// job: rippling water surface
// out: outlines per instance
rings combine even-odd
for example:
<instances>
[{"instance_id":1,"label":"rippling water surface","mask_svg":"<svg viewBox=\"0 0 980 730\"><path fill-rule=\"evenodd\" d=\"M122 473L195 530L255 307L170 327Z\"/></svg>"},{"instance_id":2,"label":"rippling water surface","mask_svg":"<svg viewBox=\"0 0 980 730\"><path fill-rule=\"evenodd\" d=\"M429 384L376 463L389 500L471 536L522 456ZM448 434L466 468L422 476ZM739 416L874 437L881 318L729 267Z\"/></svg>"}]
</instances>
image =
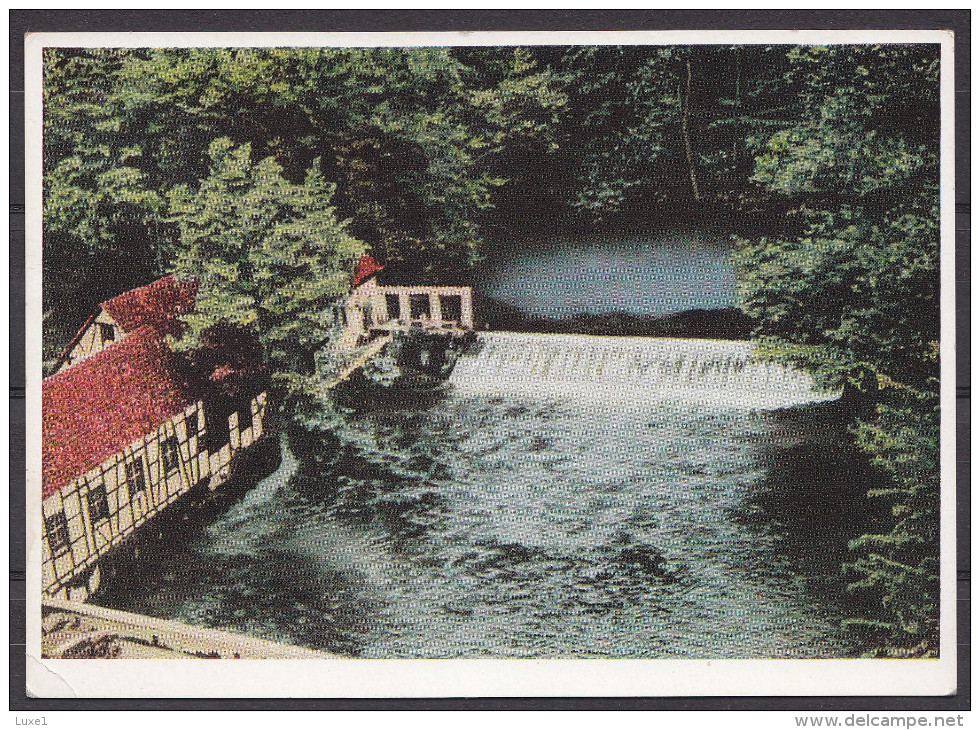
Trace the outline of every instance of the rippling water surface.
<instances>
[{"instance_id":1,"label":"rippling water surface","mask_svg":"<svg viewBox=\"0 0 980 730\"><path fill-rule=\"evenodd\" d=\"M96 600L105 605L362 657L814 657L851 655L856 651L839 625L847 610L840 567L864 487L849 483L853 475L835 404L767 414L638 403L631 407L456 394L447 393L382 400L348 413L340 450L325 449L319 460L286 458L279 470L224 514L204 526L189 522L140 547L140 557L123 560Z\"/></svg>"}]
</instances>

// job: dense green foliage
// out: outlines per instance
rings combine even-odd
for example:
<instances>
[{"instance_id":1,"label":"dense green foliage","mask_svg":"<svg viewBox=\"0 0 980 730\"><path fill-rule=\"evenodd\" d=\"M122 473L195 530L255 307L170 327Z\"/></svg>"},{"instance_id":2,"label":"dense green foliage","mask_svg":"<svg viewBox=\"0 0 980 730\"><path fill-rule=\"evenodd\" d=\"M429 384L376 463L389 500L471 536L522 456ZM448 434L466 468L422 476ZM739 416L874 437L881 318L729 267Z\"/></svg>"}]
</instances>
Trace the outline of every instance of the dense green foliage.
<instances>
[{"instance_id":1,"label":"dense green foliage","mask_svg":"<svg viewBox=\"0 0 980 730\"><path fill-rule=\"evenodd\" d=\"M672 216L680 205L694 212L722 205L742 211L752 209L754 198L762 191L748 183L756 151L772 130L792 121L799 106L793 87L785 83L781 72L788 65L786 48L758 46L708 47L590 47L567 50L552 61L555 74L566 80L570 100L556 130L556 150L550 172L559 200L566 200L595 217L624 212L639 218L656 218L661 208Z\"/></svg>"},{"instance_id":2,"label":"dense green foliage","mask_svg":"<svg viewBox=\"0 0 980 730\"><path fill-rule=\"evenodd\" d=\"M844 387L862 414L854 427L857 443L889 477L890 485L868 495L881 503L885 517L874 531L851 542L858 557L849 567L857 577L851 588L880 597L880 613L849 622L872 633L869 645L894 656L933 654L938 652L938 532L939 472L938 346L939 334L939 143L938 57L935 47L797 48L789 54L788 81L799 86L809 116L771 136L756 163L755 179L796 203L796 214L789 235L744 243L738 258L743 309L758 322L756 333L774 355L808 366L830 387Z\"/></svg>"},{"instance_id":3,"label":"dense green foliage","mask_svg":"<svg viewBox=\"0 0 980 730\"><path fill-rule=\"evenodd\" d=\"M69 317L90 309L103 298L145 282L171 269L180 248L179 212L167 208L175 186L197 187L209 174L209 147L215 139L226 138L236 145L250 145L256 159L274 157L285 179L300 184L317 159L321 177L332 185L337 217L397 274L410 281L458 280L475 262L479 240L478 217L490 204L492 191L503 183L493 159L520 145L533 147L564 100L522 49L485 51L481 70L465 64L449 49L394 49L312 49L50 50L45 57L44 253L46 262L45 311L50 313L48 355L72 333Z\"/></svg>"},{"instance_id":4,"label":"dense green foliage","mask_svg":"<svg viewBox=\"0 0 980 730\"><path fill-rule=\"evenodd\" d=\"M853 589L874 596L880 609L852 623L868 632L868 647L898 656L936 653L938 645L938 113L938 49L926 46L836 46L544 47L528 48L320 49L51 49L44 58L44 290L46 358L57 352L98 301L172 271L200 281L199 306L181 348L211 344L217 327L252 332L273 373L274 387L282 398L309 389L313 353L328 334L317 313L344 290L352 259L365 249L384 261L396 281L459 283L480 258L481 227L573 217L578 223L682 221L709 214L723 217L733 230L762 222L770 234L739 244L740 303L766 353L805 365L828 387L844 387L857 413L853 436L890 485L870 494L884 517L854 542ZM602 331L639 325L609 320Z\"/></svg>"},{"instance_id":5,"label":"dense green foliage","mask_svg":"<svg viewBox=\"0 0 980 730\"><path fill-rule=\"evenodd\" d=\"M324 309L348 289L347 273L364 248L336 218L330 202L332 192L321 176L316 160L301 184L287 182L278 163L271 157L252 163L250 145L235 146L226 137L214 141L209 148L210 173L194 191L182 184L171 190L169 208L180 230L180 247L174 263L177 275L197 282L197 310L183 318L187 326L176 347L188 353L200 348L202 336L221 324L256 333L264 361L270 368L273 402L286 404L292 396L315 391L315 353L327 342L331 322L323 317Z\"/></svg>"},{"instance_id":6,"label":"dense green foliage","mask_svg":"<svg viewBox=\"0 0 980 730\"><path fill-rule=\"evenodd\" d=\"M579 215L590 223L598 219L668 219L683 205L686 218L703 210L756 211L779 198L751 180L755 155L774 127L783 128L800 114L800 97L781 75L789 63L785 47L604 47L347 49L50 49L45 56L44 216L45 310L48 314L47 357L72 334L75 316L105 298L171 270L180 245L178 219L168 208L171 188L198 185L209 173L208 147L219 137L250 146L255 159L275 158L285 179L300 184L316 159L323 179L333 186L332 204L350 232L388 265L388 277L414 282L459 282L478 260L483 222L503 223L522 216Z\"/></svg>"},{"instance_id":7,"label":"dense green foliage","mask_svg":"<svg viewBox=\"0 0 980 730\"><path fill-rule=\"evenodd\" d=\"M690 214L720 206L745 212L777 199L749 180L755 154L773 126L787 123L798 110L797 95L782 80L781 71L788 63L784 47L646 48L597 47L365 49L52 49L45 53L44 238L47 333L47 357L70 337L77 312L90 310L98 301L170 270L180 246L178 221L168 207L172 187L198 185L209 173L208 147L219 137L250 146L255 159L275 158L286 180L301 184L315 159L333 191L332 203L351 233L388 265L388 277L415 282L459 282L478 260L483 222L505 222L520 216L578 214L589 220L670 218L681 204Z\"/></svg>"}]
</instances>

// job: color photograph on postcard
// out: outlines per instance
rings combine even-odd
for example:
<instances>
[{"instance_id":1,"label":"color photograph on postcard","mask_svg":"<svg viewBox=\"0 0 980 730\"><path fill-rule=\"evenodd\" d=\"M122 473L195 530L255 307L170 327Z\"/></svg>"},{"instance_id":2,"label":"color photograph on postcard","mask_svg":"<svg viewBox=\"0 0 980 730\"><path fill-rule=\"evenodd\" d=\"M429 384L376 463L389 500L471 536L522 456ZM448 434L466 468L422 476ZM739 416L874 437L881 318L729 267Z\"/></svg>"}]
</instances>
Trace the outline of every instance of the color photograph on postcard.
<instances>
[{"instance_id":1,"label":"color photograph on postcard","mask_svg":"<svg viewBox=\"0 0 980 730\"><path fill-rule=\"evenodd\" d=\"M952 500L952 483L940 485L941 370L953 352L940 312L942 45L933 34L921 42L667 42L555 42L386 44L78 44L54 34L37 50L38 230L38 470L30 486L40 659L305 659L937 660L954 636L941 633L941 499Z\"/></svg>"}]
</instances>

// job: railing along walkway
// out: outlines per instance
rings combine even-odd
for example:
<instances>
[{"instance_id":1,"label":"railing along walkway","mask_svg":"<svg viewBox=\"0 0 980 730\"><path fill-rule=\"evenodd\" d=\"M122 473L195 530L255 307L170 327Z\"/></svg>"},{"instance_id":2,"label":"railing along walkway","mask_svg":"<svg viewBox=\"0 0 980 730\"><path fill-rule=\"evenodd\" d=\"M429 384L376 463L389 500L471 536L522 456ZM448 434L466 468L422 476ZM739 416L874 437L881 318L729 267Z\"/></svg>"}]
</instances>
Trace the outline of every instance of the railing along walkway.
<instances>
[{"instance_id":1,"label":"railing along walkway","mask_svg":"<svg viewBox=\"0 0 980 730\"><path fill-rule=\"evenodd\" d=\"M318 660L342 657L301 647L282 644L241 634L195 626L102 607L90 604L74 603L46 596L42 600L42 656L50 658L186 659L191 658L293 659Z\"/></svg>"},{"instance_id":2,"label":"railing along walkway","mask_svg":"<svg viewBox=\"0 0 980 730\"><path fill-rule=\"evenodd\" d=\"M381 326L406 328L414 324L430 329L444 329L473 330L472 291L470 287L425 286L380 286L378 291L384 298L386 310L381 318L387 320L387 324Z\"/></svg>"}]
</instances>

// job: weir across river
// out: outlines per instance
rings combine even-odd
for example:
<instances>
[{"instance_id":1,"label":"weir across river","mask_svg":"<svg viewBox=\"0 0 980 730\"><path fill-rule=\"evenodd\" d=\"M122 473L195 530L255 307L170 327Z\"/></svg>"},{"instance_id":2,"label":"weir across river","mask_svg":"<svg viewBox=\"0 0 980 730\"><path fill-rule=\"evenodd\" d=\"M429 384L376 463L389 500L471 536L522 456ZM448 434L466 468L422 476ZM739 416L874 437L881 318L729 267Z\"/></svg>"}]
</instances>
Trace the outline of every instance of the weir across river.
<instances>
[{"instance_id":1,"label":"weir across river","mask_svg":"<svg viewBox=\"0 0 980 730\"><path fill-rule=\"evenodd\" d=\"M726 408L769 410L837 399L841 392L820 392L808 373L781 363L762 360L753 353L753 344L749 341L501 332L481 332L459 357L448 379L453 388L464 392L556 396L580 400L676 402ZM324 351L320 369L328 389L349 377L372 358L384 352L392 340L411 332L422 332L455 338L469 336L474 329L472 293L469 287L380 287L372 277L356 288L341 307L343 327L331 346Z\"/></svg>"},{"instance_id":2,"label":"weir across river","mask_svg":"<svg viewBox=\"0 0 980 730\"><path fill-rule=\"evenodd\" d=\"M437 393L395 387L386 392L371 379L338 394L343 420L327 411L317 430L333 428L337 439L310 438L294 463L285 452L281 468L227 511L150 561L120 561L98 600L106 607L294 644L337 655L368 659L471 658L791 659L852 656L854 650L840 622L849 614L840 573L840 538L855 528L868 487L846 432L842 408L829 404L768 410L817 396L783 370L752 362L748 343L492 333L477 333ZM710 395L724 405L702 405Z\"/></svg>"},{"instance_id":3,"label":"weir across river","mask_svg":"<svg viewBox=\"0 0 980 730\"><path fill-rule=\"evenodd\" d=\"M753 345L749 341L501 332L481 332L458 359L448 382L456 390L486 394L531 394L617 402L641 400L677 402L727 408L768 410L838 399L840 392L818 392L810 374L780 363L764 361L753 354ZM372 279L356 289L341 307L343 327L332 345L324 351L320 370L328 389L349 377L376 355L381 354L393 339L415 331L463 338L475 328L469 287L382 287Z\"/></svg>"},{"instance_id":4,"label":"weir across river","mask_svg":"<svg viewBox=\"0 0 980 730\"><path fill-rule=\"evenodd\" d=\"M579 399L670 401L726 407L767 410L836 399L840 392L818 392L809 374L779 363L761 361L752 354L752 342L715 340L487 332L479 334L476 342L458 361L448 382L457 390L483 393L514 393L572 397Z\"/></svg>"}]
</instances>

